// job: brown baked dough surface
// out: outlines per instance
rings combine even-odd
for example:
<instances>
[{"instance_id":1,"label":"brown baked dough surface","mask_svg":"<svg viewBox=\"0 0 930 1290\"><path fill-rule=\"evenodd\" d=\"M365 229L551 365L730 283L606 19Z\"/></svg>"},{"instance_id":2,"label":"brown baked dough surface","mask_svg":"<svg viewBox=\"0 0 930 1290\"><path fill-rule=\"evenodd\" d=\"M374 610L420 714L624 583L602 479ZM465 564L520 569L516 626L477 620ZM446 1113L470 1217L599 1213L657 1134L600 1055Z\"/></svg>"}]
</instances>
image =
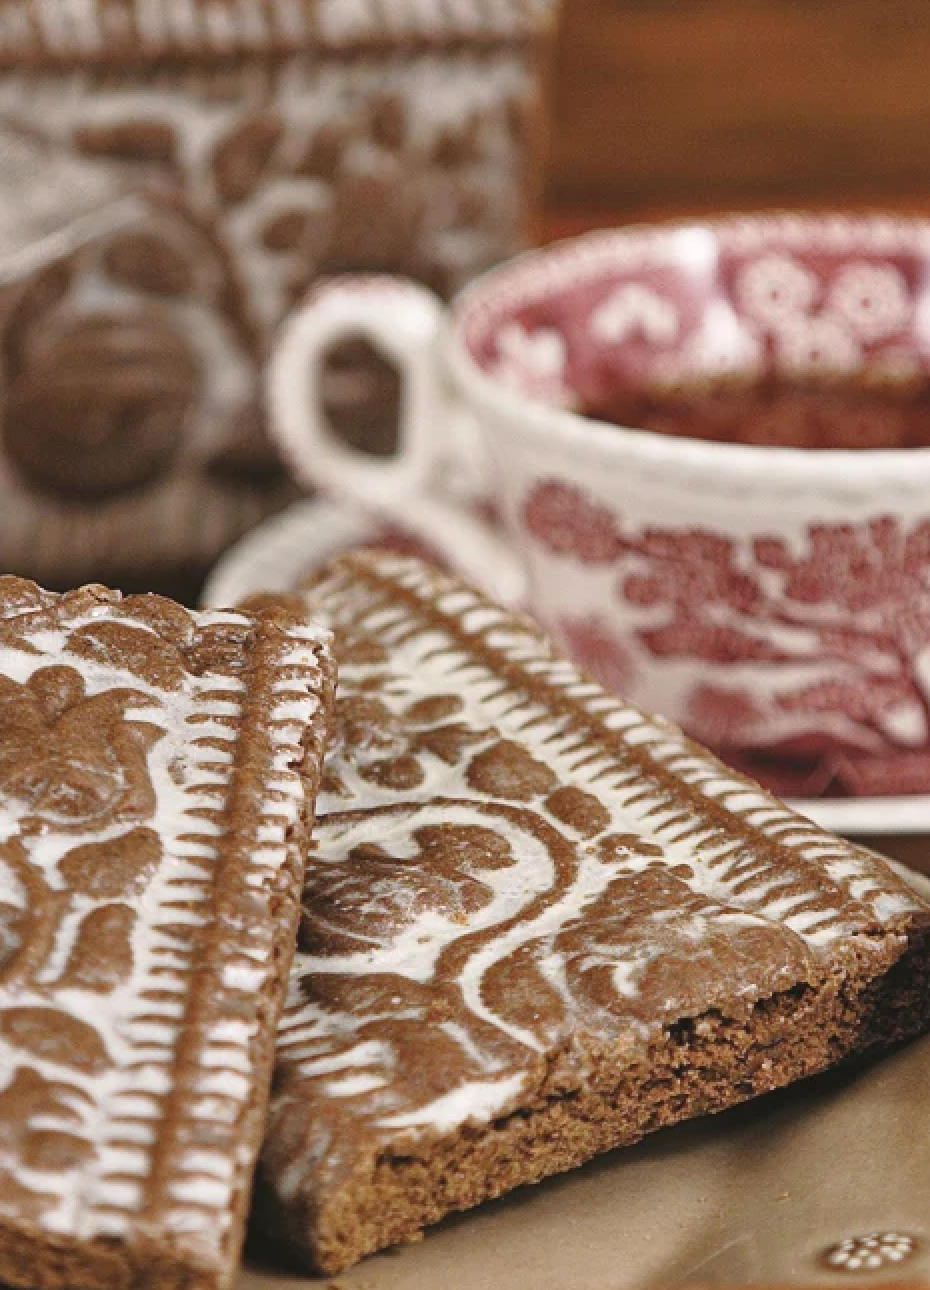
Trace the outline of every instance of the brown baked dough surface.
<instances>
[{"instance_id":1,"label":"brown baked dough surface","mask_svg":"<svg viewBox=\"0 0 930 1290\"><path fill-rule=\"evenodd\" d=\"M233 1278L267 1102L275 1027L294 944L301 886L333 688L328 636L296 616L215 611L197 615L155 595L125 598L97 586L57 596L18 578L0 578L0 1282L49 1290L91 1286L224 1290Z\"/></svg>"},{"instance_id":2,"label":"brown baked dough surface","mask_svg":"<svg viewBox=\"0 0 930 1290\"><path fill-rule=\"evenodd\" d=\"M416 1238L433 1221L688 1117L724 1108L920 1030L928 1024L928 909L877 857L821 831L727 769L663 720L648 717L587 680L531 625L414 559L365 552L338 560L307 595L336 631L340 681L335 742L324 775L318 831L310 858L299 947L281 1027L269 1130L260 1167L261 1220L318 1270L334 1273L379 1247Z\"/></svg>"}]
</instances>

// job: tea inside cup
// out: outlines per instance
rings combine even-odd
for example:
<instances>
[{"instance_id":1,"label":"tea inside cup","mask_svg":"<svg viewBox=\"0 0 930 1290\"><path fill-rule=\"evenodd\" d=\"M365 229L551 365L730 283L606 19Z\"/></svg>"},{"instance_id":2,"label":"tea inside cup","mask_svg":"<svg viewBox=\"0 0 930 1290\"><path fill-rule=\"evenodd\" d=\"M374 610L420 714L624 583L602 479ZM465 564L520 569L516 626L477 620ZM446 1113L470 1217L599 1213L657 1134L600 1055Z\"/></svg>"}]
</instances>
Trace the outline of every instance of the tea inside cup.
<instances>
[{"instance_id":1,"label":"tea inside cup","mask_svg":"<svg viewBox=\"0 0 930 1290\"><path fill-rule=\"evenodd\" d=\"M590 671L647 708L665 712L730 761L785 794L800 796L928 793L930 783L930 224L893 217L780 215L604 232L527 255L478 281L456 302L445 353L455 383L482 420L492 456L500 508L526 567L532 610Z\"/></svg>"},{"instance_id":2,"label":"tea inside cup","mask_svg":"<svg viewBox=\"0 0 930 1290\"><path fill-rule=\"evenodd\" d=\"M930 445L930 380L922 331L925 320L925 248L873 246L854 251L847 245L807 245L787 220L772 219L773 245L745 246L737 224L597 235L589 241L591 265L581 265L575 281L560 282L554 269L536 298L516 299L505 318L467 314L469 351L483 371L524 396L615 425L716 442L825 450L914 448ZM626 256L617 253L621 236L627 238ZM745 221L759 232L767 221Z\"/></svg>"}]
</instances>

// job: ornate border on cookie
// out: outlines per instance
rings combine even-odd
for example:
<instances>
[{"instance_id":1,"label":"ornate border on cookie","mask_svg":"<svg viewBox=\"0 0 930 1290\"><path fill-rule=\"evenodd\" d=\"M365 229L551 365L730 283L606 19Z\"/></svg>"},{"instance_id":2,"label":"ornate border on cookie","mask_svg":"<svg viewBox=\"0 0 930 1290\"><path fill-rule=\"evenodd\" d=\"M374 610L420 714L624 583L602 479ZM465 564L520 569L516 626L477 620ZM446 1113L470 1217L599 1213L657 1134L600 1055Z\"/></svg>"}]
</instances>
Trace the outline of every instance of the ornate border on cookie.
<instances>
[{"instance_id":1,"label":"ornate border on cookie","mask_svg":"<svg viewBox=\"0 0 930 1290\"><path fill-rule=\"evenodd\" d=\"M722 1015L744 1018L756 1003L843 971L858 955L876 971L879 926L892 938L920 908L874 856L816 828L688 741L676 728L603 691L556 651L535 625L418 561L372 551L346 556L308 584L307 594L339 632L341 692L306 887L301 939L279 1035L276 1082L261 1174L277 1195L282 1233L330 1272L339 1269L319 1235L335 1231L364 1180L429 1159L434 1147L453 1176L441 1144L464 1124L469 1154L485 1128L506 1143L513 1111L532 1114L595 1082L599 1060L612 1073L641 1058L669 1027L687 1019L699 1050ZM451 1202L461 1206L508 1188L506 1181ZM432 1222L447 1207L428 1191Z\"/></svg>"},{"instance_id":2,"label":"ornate border on cookie","mask_svg":"<svg viewBox=\"0 0 930 1290\"><path fill-rule=\"evenodd\" d=\"M384 0L132 0L2 0L0 7L0 66L19 63L140 61L172 55L186 57L227 57L245 53L283 53L313 46L339 48L372 43L419 41L435 44L465 40L525 40L547 32L555 16L556 0L497 0L477 6L468 0L451 3Z\"/></svg>"},{"instance_id":3,"label":"ornate border on cookie","mask_svg":"<svg viewBox=\"0 0 930 1290\"><path fill-rule=\"evenodd\" d=\"M446 686L457 677L481 698L481 716L544 745L548 765L619 805L665 845L686 844L714 869L714 884L722 891L728 887L727 864L733 862L737 904L752 897L752 870L765 868L763 840L771 840L797 853L798 863L846 883L861 878L860 901L882 874L873 857L816 827L692 742L672 723L648 714L606 692L551 646L531 618L521 631L511 610L493 606L481 595L417 560L381 553L346 557L347 572L329 574L324 593L328 610L336 623L346 614L361 633L368 629L387 650L402 652L403 666L422 678L424 692L438 675ZM811 920L801 906L783 920L801 934ZM345 808L337 793L321 797L321 816ZM356 619L353 596L372 607ZM809 934L822 945L831 939L822 927ZM682 802L682 785L693 792L689 802Z\"/></svg>"},{"instance_id":4,"label":"ornate border on cookie","mask_svg":"<svg viewBox=\"0 0 930 1290\"><path fill-rule=\"evenodd\" d=\"M121 598L98 587L57 597L13 578L3 586L6 611L0 621L0 666L5 704L26 705L45 724L38 767L0 766L2 852L21 861L27 934L11 940L0 970L0 1044L10 1081L0 1098L16 1144L5 1163L15 1191L0 1190L0 1224L35 1226L55 1239L147 1241L161 1232L175 1232L180 1253L212 1267L224 1257L243 1212L262 1109L256 1089L270 1068L270 1022L286 965L279 938L290 933L296 914L303 860L297 854L306 812L305 768L320 760L332 677L324 632L223 610L194 615L156 597ZM131 844L143 859L120 865ZM85 749L85 760L73 759L76 738ZM103 954L90 933L107 937Z\"/></svg>"}]
</instances>

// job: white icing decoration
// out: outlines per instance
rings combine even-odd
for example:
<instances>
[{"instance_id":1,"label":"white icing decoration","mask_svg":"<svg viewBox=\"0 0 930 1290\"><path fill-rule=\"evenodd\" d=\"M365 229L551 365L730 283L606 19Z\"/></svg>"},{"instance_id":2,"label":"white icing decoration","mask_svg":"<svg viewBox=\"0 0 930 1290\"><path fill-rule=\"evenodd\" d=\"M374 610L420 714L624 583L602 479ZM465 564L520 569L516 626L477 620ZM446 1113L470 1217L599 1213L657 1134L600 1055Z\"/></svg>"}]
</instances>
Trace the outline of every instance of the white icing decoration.
<instances>
[{"instance_id":1,"label":"white icing decoration","mask_svg":"<svg viewBox=\"0 0 930 1290\"><path fill-rule=\"evenodd\" d=\"M326 1085L326 1095L332 1097L352 1097L383 1088L387 1082L383 1076L359 1074L332 1081Z\"/></svg>"},{"instance_id":2,"label":"white icing decoration","mask_svg":"<svg viewBox=\"0 0 930 1290\"><path fill-rule=\"evenodd\" d=\"M818 958L853 930L845 907L860 901L867 921L913 912L921 906L873 856L819 830L688 743L671 723L647 716L594 686L563 658L552 659L541 640L459 586L440 594L437 608L485 648L497 649L511 666L507 685L478 657L469 657L459 638L419 614L431 610L437 588L450 585L416 562L381 556L377 572L400 583L412 601L410 610L383 606L363 579L337 570L317 593L336 625L359 630L387 648L390 683L378 685L375 696L398 716L419 700L453 696L461 705L449 722L522 745L554 772L559 786L572 785L596 797L609 810L609 834L632 836L638 846L603 858L592 840L573 841L579 861L568 887L535 917L518 921L466 955L458 978L443 984L458 991L469 1015L531 1051L547 1052L548 1044L495 1012L482 986L489 969L532 944L540 973L572 1010L563 957L550 946L558 932L584 919L586 909L614 881L656 865L685 872L687 888L709 902L696 913L678 918L669 908L678 945L703 953L711 936L779 925L796 934L802 950ZM477 1047L455 1022L443 1027L481 1074L465 1077L452 1068L445 1088L422 1107L392 1102L392 1045L354 1037L360 1021L352 1013L319 1003L301 981L325 983L330 975L396 977L428 987L439 955L463 937L503 923L553 886L550 854L537 839L508 821L466 778L463 765L450 766L432 753L417 754L423 780L400 792L363 777L356 752L329 763L340 787L321 795L314 874L331 864L351 874L350 850L374 842L399 864L412 856L411 819L418 828L448 822L491 827L510 846L513 864L473 872L490 892L485 903L458 920L431 907L372 940L370 947L322 956L299 950L278 1044L283 1083L271 1124L300 1114L301 1081L318 1082L313 1097L356 1098L362 1115L385 1132L450 1132L467 1121L484 1122L500 1114L525 1086L526 1072L516 1075ZM607 967L619 1000L636 1001L642 974L663 950L658 935L626 951L621 942L592 946L581 969ZM570 694L593 724L589 736L542 699L522 694L517 664L556 695ZM686 802L623 755L623 745L642 750L702 796ZM385 665L345 662L341 669L344 696L364 694L366 677L380 675ZM312 1164L293 1159L274 1180L281 1197L293 1199ZM366 914L376 919L393 893L390 877L383 892L373 881ZM777 871L754 843L774 839L782 846L783 868ZM565 836L572 836L537 797L527 806ZM838 889L813 891L808 865L827 876ZM760 988L748 977L739 988L747 1007L760 998ZM731 821L747 827L725 835L718 825L720 806ZM628 1024L630 1042L662 1028L658 1018L650 1029ZM457 801L452 816L435 802L438 797ZM391 1022L409 1017L398 997ZM353 895L351 908L365 914L364 897ZM390 821L377 811L394 806Z\"/></svg>"},{"instance_id":3,"label":"white icing decoration","mask_svg":"<svg viewBox=\"0 0 930 1290\"><path fill-rule=\"evenodd\" d=\"M146 756L155 799L154 815L141 821L158 835L163 855L135 907L137 916L132 933L133 970L109 992L55 985L75 945L82 917L108 901L74 896L73 914L62 918L36 989L17 983L0 986L0 1007L56 1007L94 1029L106 1053L107 1068L90 1073L37 1056L0 1036L0 1083L5 1088L19 1069L32 1068L51 1082L75 1089L65 1097L69 1117L42 1115L31 1125L79 1136L94 1148L82 1166L27 1170L9 1147L0 1152L0 1164L22 1185L56 1198L54 1208L41 1220L47 1229L76 1240L128 1234L152 1166L152 1147L161 1133L162 1099L174 1090L173 1066L180 1039L185 1038L185 1060L202 1095L188 1100L182 1111L189 1121L236 1126L250 1104L258 1023L222 1013L207 1034L182 1032L185 1002L205 965L192 958L191 936L211 918L211 896L222 831L198 811L222 807L230 787L244 682L220 675L186 675L179 691L164 691L115 666L67 653L68 633L113 615L112 607L101 605L68 617L65 626L23 633L33 652L9 646L0 647L0 675L23 684L40 668L65 665L81 675L87 697L118 690L139 695L127 711L126 721L152 726L158 736ZM274 684L267 727L275 769L257 810L257 837L236 842L253 850L263 893L288 858L286 834L297 818L303 794L296 768L304 756L300 735L319 717L321 633L295 627L280 657L287 679ZM218 1152L180 1151L175 1143L166 1157L174 1227L219 1242L230 1220L230 1204L248 1160L232 1164ZM19 838L30 862L54 891L67 889L58 862L77 845L111 841L129 831L128 823L64 832L18 833L28 805L4 794L0 798L0 838ZM270 920L265 927L250 925L248 946L226 946L218 978L254 992L263 988L276 967ZM192 617L199 630L250 623L241 614L216 612ZM151 633L124 612L120 623ZM226 752L197 741L225 741ZM8 881L5 899L17 894Z\"/></svg>"},{"instance_id":4,"label":"white icing decoration","mask_svg":"<svg viewBox=\"0 0 930 1290\"><path fill-rule=\"evenodd\" d=\"M37 36L49 51L61 56L73 51L100 57L113 37L134 44L143 56L169 51L185 52L196 46L218 54L240 49L264 51L284 45L299 46L319 39L337 46L381 36L400 40L418 35L460 40L471 36L504 38L531 31L552 18L554 0L486 0L478 7L470 0L393 0L387 5L369 0L238 0L234 10L227 0L133 0L127 5L104 4L101 0L5 0L0 16L0 45L22 52L35 50Z\"/></svg>"},{"instance_id":5,"label":"white icing decoration","mask_svg":"<svg viewBox=\"0 0 930 1290\"><path fill-rule=\"evenodd\" d=\"M447 1132L469 1121L486 1121L500 1113L517 1097L526 1081L525 1076L521 1074L501 1081L476 1082L449 1092L421 1110L387 1117L380 1122L383 1128L403 1129L427 1126L439 1132Z\"/></svg>"}]
</instances>

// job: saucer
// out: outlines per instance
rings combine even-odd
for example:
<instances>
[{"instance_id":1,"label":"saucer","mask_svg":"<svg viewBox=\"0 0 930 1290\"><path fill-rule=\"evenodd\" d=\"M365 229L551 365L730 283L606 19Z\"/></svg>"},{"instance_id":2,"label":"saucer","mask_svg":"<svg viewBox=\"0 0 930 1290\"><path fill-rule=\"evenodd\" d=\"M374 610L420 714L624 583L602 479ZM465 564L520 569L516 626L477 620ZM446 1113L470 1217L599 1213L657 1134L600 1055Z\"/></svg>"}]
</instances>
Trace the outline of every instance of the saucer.
<instances>
[{"instance_id":1,"label":"saucer","mask_svg":"<svg viewBox=\"0 0 930 1290\"><path fill-rule=\"evenodd\" d=\"M930 794L917 794L909 796L865 797L855 798L789 799L789 805L822 827L836 833L852 837L872 835L912 835L930 833Z\"/></svg>"},{"instance_id":2,"label":"saucer","mask_svg":"<svg viewBox=\"0 0 930 1290\"><path fill-rule=\"evenodd\" d=\"M255 592L290 591L314 571L341 552L363 545L381 545L441 562L503 604L516 605L521 599L524 579L507 545L484 525L472 519L457 508L434 499L419 498L401 516L363 512L349 503L312 500L298 502L253 530L226 552L214 567L200 596L205 607L233 605Z\"/></svg>"},{"instance_id":3,"label":"saucer","mask_svg":"<svg viewBox=\"0 0 930 1290\"><path fill-rule=\"evenodd\" d=\"M376 527L369 518L351 508L320 501L309 500L296 503L258 526L229 548L213 568L202 591L201 600L205 608L232 606L254 593L292 591L306 575L342 551L376 539Z\"/></svg>"},{"instance_id":4,"label":"saucer","mask_svg":"<svg viewBox=\"0 0 930 1290\"><path fill-rule=\"evenodd\" d=\"M255 529L227 551L214 568L201 596L205 607L233 606L252 593L292 590L304 578L342 551L368 544L390 545L407 552L438 558L503 603L515 605L521 600L522 579L509 551L482 526L443 502L417 499L415 511L404 515L402 523L387 517L380 519L347 504L316 500L300 501ZM930 794L906 796L806 799L791 799L790 805L820 826L838 834L854 837L872 835L901 836L930 833ZM436 533L443 532L442 549L438 549Z\"/></svg>"}]
</instances>

